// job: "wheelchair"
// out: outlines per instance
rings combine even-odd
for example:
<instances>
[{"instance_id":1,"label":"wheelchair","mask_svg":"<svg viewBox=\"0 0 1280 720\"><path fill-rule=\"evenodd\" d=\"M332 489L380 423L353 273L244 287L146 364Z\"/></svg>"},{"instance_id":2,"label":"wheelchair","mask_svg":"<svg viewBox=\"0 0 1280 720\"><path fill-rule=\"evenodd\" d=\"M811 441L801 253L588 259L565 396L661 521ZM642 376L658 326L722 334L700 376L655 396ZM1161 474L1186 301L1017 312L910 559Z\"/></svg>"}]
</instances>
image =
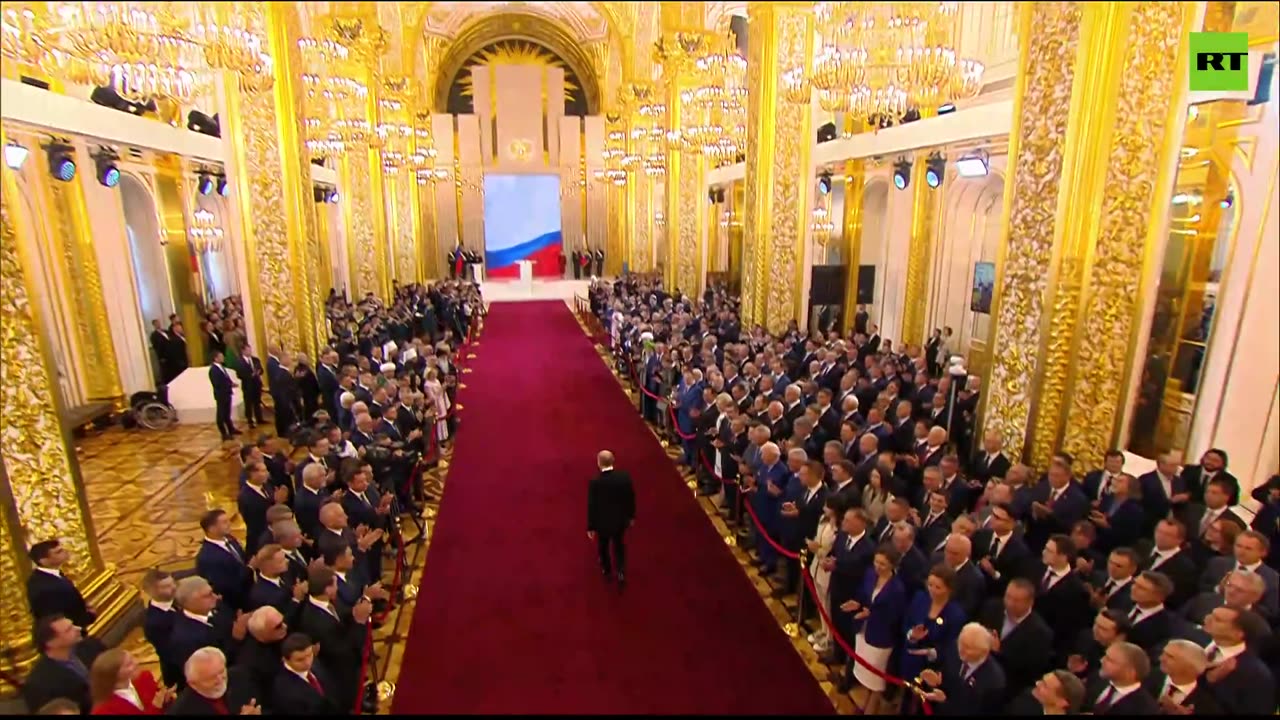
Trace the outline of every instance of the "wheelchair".
<instances>
[{"instance_id":1,"label":"wheelchair","mask_svg":"<svg viewBox=\"0 0 1280 720\"><path fill-rule=\"evenodd\" d=\"M133 394L129 400L130 410L125 415L123 421L126 428L139 427L151 430L158 430L169 429L178 423L177 410L168 402L167 393L167 387L162 385L157 392L142 391Z\"/></svg>"}]
</instances>

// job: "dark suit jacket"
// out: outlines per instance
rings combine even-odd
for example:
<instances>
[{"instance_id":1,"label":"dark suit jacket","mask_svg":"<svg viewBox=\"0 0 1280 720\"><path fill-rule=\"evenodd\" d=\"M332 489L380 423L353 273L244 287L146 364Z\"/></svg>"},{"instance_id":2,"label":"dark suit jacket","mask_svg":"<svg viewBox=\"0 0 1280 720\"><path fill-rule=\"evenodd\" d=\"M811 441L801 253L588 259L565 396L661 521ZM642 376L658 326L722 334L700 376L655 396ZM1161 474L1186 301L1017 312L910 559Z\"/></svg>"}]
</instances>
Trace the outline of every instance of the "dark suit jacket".
<instances>
[{"instance_id":1,"label":"dark suit jacket","mask_svg":"<svg viewBox=\"0 0 1280 720\"><path fill-rule=\"evenodd\" d=\"M1110 703L1104 707L1100 708L1096 706L1096 702L1106 691L1110 686L1110 682L1100 678L1086 687L1085 702L1084 707L1089 709L1095 715L1118 716L1141 715L1159 715L1159 706L1157 702L1145 688L1141 687L1116 701Z\"/></svg>"},{"instance_id":2,"label":"dark suit jacket","mask_svg":"<svg viewBox=\"0 0 1280 720\"><path fill-rule=\"evenodd\" d=\"M249 590L245 611L250 612L264 606L271 606L278 610L287 622L294 622L298 609L298 603L293 599L292 587L289 583L290 578L286 575L278 579L278 584L259 576Z\"/></svg>"},{"instance_id":3,"label":"dark suit jacket","mask_svg":"<svg viewBox=\"0 0 1280 720\"><path fill-rule=\"evenodd\" d=\"M202 541L196 556L196 573L208 581L216 593L222 596L222 601L234 610L243 608L248 588L253 580L252 570L247 566L248 556L234 537L228 536L226 540L228 545L239 553L238 558L222 548L208 541Z\"/></svg>"},{"instance_id":4,"label":"dark suit jacket","mask_svg":"<svg viewBox=\"0 0 1280 720\"><path fill-rule=\"evenodd\" d=\"M1251 650L1235 657L1236 668L1217 683L1209 683L1206 675L1199 680L1213 693L1214 698L1225 714L1258 715L1274 714L1275 710L1275 699L1274 684L1276 680L1271 671Z\"/></svg>"},{"instance_id":5,"label":"dark suit jacket","mask_svg":"<svg viewBox=\"0 0 1280 720\"><path fill-rule=\"evenodd\" d=\"M983 572L971 561L965 563L957 572L952 597L964 611L967 617L976 617L980 610L983 602L987 596L986 589L986 581Z\"/></svg>"},{"instance_id":6,"label":"dark suit jacket","mask_svg":"<svg viewBox=\"0 0 1280 720\"><path fill-rule=\"evenodd\" d=\"M1275 570L1266 564L1261 564L1256 572L1264 582L1264 594L1260 603L1263 607L1262 613L1269 617L1275 617L1280 609L1280 577ZM1210 591L1216 588L1218 584L1227 573L1235 569L1237 563L1233 557L1218 557L1210 560L1201 576L1200 583L1200 591Z\"/></svg>"},{"instance_id":7,"label":"dark suit jacket","mask_svg":"<svg viewBox=\"0 0 1280 720\"><path fill-rule=\"evenodd\" d=\"M86 630L97 617L88 611L84 598L71 580L61 575L55 575L39 570L33 570L27 580L27 595L29 607L36 618L53 614L63 614L75 624Z\"/></svg>"},{"instance_id":8,"label":"dark suit jacket","mask_svg":"<svg viewBox=\"0 0 1280 720\"><path fill-rule=\"evenodd\" d=\"M213 391L215 398L230 399L233 393L233 382L230 376L230 371L224 367L220 370L217 366L211 365L208 372Z\"/></svg>"},{"instance_id":9,"label":"dark suit jacket","mask_svg":"<svg viewBox=\"0 0 1280 720\"><path fill-rule=\"evenodd\" d=\"M174 607L167 611L148 604L144 616L143 627L144 637L155 649L160 662L162 680L165 686L175 686L182 675L182 668L174 662L168 643L176 617L181 613Z\"/></svg>"},{"instance_id":10,"label":"dark suit jacket","mask_svg":"<svg viewBox=\"0 0 1280 720\"><path fill-rule=\"evenodd\" d=\"M903 584L896 576L890 579L876 597L872 598L877 579L873 568L869 568L858 591L856 598L865 608L870 608L870 615L864 620L851 619L849 627L851 632L855 634L865 626L865 639L868 644L880 648L890 648L896 645L900 635L902 618L907 602L907 596Z\"/></svg>"},{"instance_id":11,"label":"dark suit jacket","mask_svg":"<svg viewBox=\"0 0 1280 720\"><path fill-rule=\"evenodd\" d=\"M1142 494L1142 502L1145 514L1144 535L1149 535L1161 519L1167 518L1171 510L1170 496L1166 496L1163 486L1157 473L1153 470L1137 478ZM1170 481L1172 495L1180 494L1187 491L1186 484L1180 475L1174 475Z\"/></svg>"},{"instance_id":12,"label":"dark suit jacket","mask_svg":"<svg viewBox=\"0 0 1280 720\"><path fill-rule=\"evenodd\" d=\"M168 647L175 667L181 669L194 652L203 647L212 646L222 650L230 662L234 656L236 648L231 634L235 610L220 604L210 617L210 623L206 624L181 613L174 619L172 630L168 640ZM185 687L185 678L180 678L177 683L178 688Z\"/></svg>"},{"instance_id":13,"label":"dark suit jacket","mask_svg":"<svg viewBox=\"0 0 1280 720\"><path fill-rule=\"evenodd\" d=\"M1039 553L1051 534L1068 534L1075 523L1086 517L1091 507L1089 501L1077 484L1073 482L1068 485L1066 489L1054 503L1049 514L1041 518L1037 518L1032 511L1028 510L1027 523L1027 541L1031 551ZM1032 501L1048 505L1052 490L1048 480L1043 480L1030 490Z\"/></svg>"},{"instance_id":14,"label":"dark suit jacket","mask_svg":"<svg viewBox=\"0 0 1280 720\"><path fill-rule=\"evenodd\" d=\"M261 643L251 636L247 635L237 651L234 667L239 668L244 675L250 679L259 704L264 708L264 712L275 714L286 714L288 707L278 707L273 701L272 693L275 676L282 670L281 653L282 641L266 644Z\"/></svg>"},{"instance_id":15,"label":"dark suit jacket","mask_svg":"<svg viewBox=\"0 0 1280 720\"><path fill-rule=\"evenodd\" d=\"M1170 607L1179 607L1193 596L1197 591L1198 569L1189 552L1184 549L1165 559L1158 567L1153 567L1154 555L1148 557L1141 566L1141 570L1145 571L1153 569L1169 577L1175 587L1173 594L1166 601L1166 605Z\"/></svg>"},{"instance_id":16,"label":"dark suit jacket","mask_svg":"<svg viewBox=\"0 0 1280 720\"><path fill-rule=\"evenodd\" d=\"M923 510L918 508L921 524L918 529L917 536L917 545L927 554L931 554L939 543L943 541L950 532L953 519L948 513L939 516L930 524L927 505Z\"/></svg>"},{"instance_id":17,"label":"dark suit jacket","mask_svg":"<svg viewBox=\"0 0 1280 720\"><path fill-rule=\"evenodd\" d=\"M80 706L82 713L87 714L91 707L87 677L83 678L64 665L41 654L36 661L21 688L23 697L30 712L34 713L47 702L59 698L64 698L74 701ZM94 638L86 638L75 648L75 654L85 666L86 670L92 666L94 659L107 648Z\"/></svg>"},{"instance_id":18,"label":"dark suit jacket","mask_svg":"<svg viewBox=\"0 0 1280 720\"><path fill-rule=\"evenodd\" d=\"M935 709L938 715L992 715L1001 713L1005 701L1007 680L999 661L992 656L982 663L972 674L967 681L962 678L963 664L958 657L949 658L942 671L942 689L946 695L946 700Z\"/></svg>"},{"instance_id":19,"label":"dark suit jacket","mask_svg":"<svg viewBox=\"0 0 1280 720\"><path fill-rule=\"evenodd\" d=\"M849 536L841 530L836 535L830 555L835 558L835 567L832 573L830 583L831 607L837 607L845 601L856 597L864 577L874 558L875 550L878 546L866 532L851 548L848 546Z\"/></svg>"},{"instance_id":20,"label":"dark suit jacket","mask_svg":"<svg viewBox=\"0 0 1280 720\"><path fill-rule=\"evenodd\" d=\"M1175 618L1169 610L1163 609L1134 624L1128 634L1128 641L1141 647L1149 652L1166 642L1172 635L1175 622Z\"/></svg>"},{"instance_id":21,"label":"dark suit jacket","mask_svg":"<svg viewBox=\"0 0 1280 720\"><path fill-rule=\"evenodd\" d=\"M1047 591L1043 589L1041 581L1046 570L1044 564L1038 564L1033 580L1037 585L1038 590L1036 604L1036 610L1054 631L1054 648L1063 659L1069 653L1070 647L1080 630L1088 625L1094 613L1089 603L1089 594L1082 580L1076 572L1072 571L1060 579Z\"/></svg>"},{"instance_id":22,"label":"dark suit jacket","mask_svg":"<svg viewBox=\"0 0 1280 720\"><path fill-rule=\"evenodd\" d=\"M612 469L600 473L589 482L587 496L587 531L610 535L624 531L634 519L636 511L634 489L629 475L622 471Z\"/></svg>"},{"instance_id":23,"label":"dark suit jacket","mask_svg":"<svg viewBox=\"0 0 1280 720\"><path fill-rule=\"evenodd\" d=\"M1007 472L1011 468L1011 464L1007 457L1001 452L988 463L986 451L979 450L971 459L968 469L970 477L984 482L992 477L1003 478Z\"/></svg>"},{"instance_id":24,"label":"dark suit jacket","mask_svg":"<svg viewBox=\"0 0 1280 720\"><path fill-rule=\"evenodd\" d=\"M249 673L243 668L233 667L228 669L227 689L222 698L229 715L238 715L242 707L248 704L252 700L261 703L258 696L259 692L253 683ZM166 711L165 715L190 716L210 716L215 714L213 704L188 687L180 692L174 702Z\"/></svg>"},{"instance_id":25,"label":"dark suit jacket","mask_svg":"<svg viewBox=\"0 0 1280 720\"><path fill-rule=\"evenodd\" d=\"M1052 667L1051 653L1046 651L1053 646L1054 632L1034 608L1030 615L1011 630L1007 636L1001 639L999 652L993 654L1000 662L1002 668L1006 669L1006 681L1005 699L1009 700L1019 693L1031 687L1046 672ZM982 625L998 634L1002 631L1005 617L1002 596L996 596L986 602L979 620Z\"/></svg>"},{"instance_id":26,"label":"dark suit jacket","mask_svg":"<svg viewBox=\"0 0 1280 720\"><path fill-rule=\"evenodd\" d=\"M1178 706L1194 708L1194 715L1217 715L1222 714L1222 709L1216 700L1210 687L1202 681L1198 681L1194 690L1187 696L1179 699ZM1158 702L1164 688L1167 676L1155 667L1143 683L1144 689Z\"/></svg>"},{"instance_id":27,"label":"dark suit jacket","mask_svg":"<svg viewBox=\"0 0 1280 720\"><path fill-rule=\"evenodd\" d=\"M1015 529L999 549L999 554L990 561L1000 577L985 575L988 595L1001 597L1010 580L1016 577L1026 577L1030 574L1029 569L1032 564L1032 558L1021 533ZM993 530L987 529L975 533L972 546L972 559L976 563L989 556L994 535Z\"/></svg>"},{"instance_id":28,"label":"dark suit jacket","mask_svg":"<svg viewBox=\"0 0 1280 720\"><path fill-rule=\"evenodd\" d=\"M282 668L275 676L272 691L273 701L279 712L286 712L306 716L331 715L349 715L353 707L342 707L338 705L336 695L338 694L336 685L320 662L314 662L311 671L325 693L317 692L306 680L286 668Z\"/></svg>"},{"instance_id":29,"label":"dark suit jacket","mask_svg":"<svg viewBox=\"0 0 1280 720\"><path fill-rule=\"evenodd\" d=\"M1203 478L1205 473L1202 467L1198 465L1189 465L1184 467L1181 473L1181 477L1184 481L1191 496L1190 502L1198 504L1203 503L1205 482ZM1232 485L1234 489L1228 504L1232 506L1239 504L1239 481L1229 472L1224 469L1215 476L1228 480Z\"/></svg>"},{"instance_id":30,"label":"dark suit jacket","mask_svg":"<svg viewBox=\"0 0 1280 720\"><path fill-rule=\"evenodd\" d=\"M267 529L266 513L268 508L274 504L271 487L264 485L263 490L264 496L246 484L241 484L237 497L237 507L246 527L246 560L254 555L260 547L259 541Z\"/></svg>"},{"instance_id":31,"label":"dark suit jacket","mask_svg":"<svg viewBox=\"0 0 1280 720\"><path fill-rule=\"evenodd\" d=\"M319 512L321 507L329 497L328 493L323 490L314 492L300 485L295 497L294 510L296 520L303 534L314 540L320 532Z\"/></svg>"},{"instance_id":32,"label":"dark suit jacket","mask_svg":"<svg viewBox=\"0 0 1280 720\"><path fill-rule=\"evenodd\" d=\"M1132 548L1142 535L1145 518L1141 503L1133 499L1117 500L1115 494L1109 494L1099 508L1107 517L1108 527L1097 525L1097 540L1095 544L1099 551L1107 553L1122 546Z\"/></svg>"},{"instance_id":33,"label":"dark suit jacket","mask_svg":"<svg viewBox=\"0 0 1280 720\"><path fill-rule=\"evenodd\" d=\"M343 678L336 681L333 697L340 707L353 708L357 690L355 673L349 669L359 669L364 645L365 627L354 622L349 609L341 605L335 605L338 620L306 599L300 614L299 629L321 645L319 660L327 667L343 668Z\"/></svg>"}]
</instances>

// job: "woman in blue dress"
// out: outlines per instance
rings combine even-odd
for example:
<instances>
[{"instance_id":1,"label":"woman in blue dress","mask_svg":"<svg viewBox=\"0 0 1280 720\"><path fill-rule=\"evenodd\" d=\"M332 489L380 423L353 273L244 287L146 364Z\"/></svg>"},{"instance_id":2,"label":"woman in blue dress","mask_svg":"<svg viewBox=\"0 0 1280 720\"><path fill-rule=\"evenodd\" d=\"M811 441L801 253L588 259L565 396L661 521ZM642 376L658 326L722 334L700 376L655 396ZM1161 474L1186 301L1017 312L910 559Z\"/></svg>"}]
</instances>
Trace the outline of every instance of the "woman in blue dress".
<instances>
[{"instance_id":1,"label":"woman in blue dress","mask_svg":"<svg viewBox=\"0 0 1280 720\"><path fill-rule=\"evenodd\" d=\"M960 604L952 598L956 575L955 571L945 564L938 564L932 568L926 580L925 589L918 591L907 607L903 623L905 642L900 662L901 677L909 681L917 679L923 670L942 668L947 655L955 652L959 632L968 619ZM910 695L904 703L904 710L915 698Z\"/></svg>"},{"instance_id":2,"label":"woman in blue dress","mask_svg":"<svg viewBox=\"0 0 1280 720\"><path fill-rule=\"evenodd\" d=\"M850 657L845 670L845 685L851 675L871 693L863 713L870 715L877 714L884 701L885 681L882 676L900 636L903 607L906 600L906 591L896 572L901 556L893 547L886 545L876 551L872 567L867 572L856 599L847 601L839 609L854 616L850 627L855 634L855 650L861 662Z\"/></svg>"}]
</instances>

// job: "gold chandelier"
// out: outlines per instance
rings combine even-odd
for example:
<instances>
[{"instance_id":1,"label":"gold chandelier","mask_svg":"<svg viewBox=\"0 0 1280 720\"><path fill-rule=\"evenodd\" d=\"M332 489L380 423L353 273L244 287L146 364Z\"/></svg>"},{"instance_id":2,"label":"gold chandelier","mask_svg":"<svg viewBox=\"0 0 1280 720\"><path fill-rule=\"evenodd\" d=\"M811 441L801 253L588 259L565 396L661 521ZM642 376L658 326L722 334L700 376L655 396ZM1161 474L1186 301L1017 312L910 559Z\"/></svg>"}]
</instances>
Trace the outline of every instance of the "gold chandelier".
<instances>
[{"instance_id":1,"label":"gold chandelier","mask_svg":"<svg viewBox=\"0 0 1280 720\"><path fill-rule=\"evenodd\" d=\"M204 208L199 208L192 215L192 222L188 230L189 239L192 249L198 254L217 252L222 249L224 233L214 215Z\"/></svg>"},{"instance_id":2,"label":"gold chandelier","mask_svg":"<svg viewBox=\"0 0 1280 720\"><path fill-rule=\"evenodd\" d=\"M815 9L822 46L814 58L812 71L808 75L795 68L783 74L783 98L794 103L809 103L815 93L823 110L846 113L861 121L899 122L911 109L930 114L945 104L973 96L981 89L984 66L976 60L961 57L959 39L959 2L818 2Z\"/></svg>"},{"instance_id":3,"label":"gold chandelier","mask_svg":"<svg viewBox=\"0 0 1280 720\"><path fill-rule=\"evenodd\" d=\"M682 127L669 129L666 134L667 145L670 150L706 157L714 163L731 162L744 151L746 138L746 61L738 54L732 36L707 37L691 64L696 83L680 93Z\"/></svg>"},{"instance_id":4,"label":"gold chandelier","mask_svg":"<svg viewBox=\"0 0 1280 720\"><path fill-rule=\"evenodd\" d=\"M308 150L314 156L330 156L344 153L348 147L364 145L376 136L379 129L371 126L365 115L365 104L370 91L349 61L350 51L345 45L332 39L305 37L298 40L304 71L300 78L306 93L304 126Z\"/></svg>"},{"instance_id":5,"label":"gold chandelier","mask_svg":"<svg viewBox=\"0 0 1280 720\"><path fill-rule=\"evenodd\" d=\"M206 89L219 71L235 73L246 92L261 92L271 87L272 60L266 49L265 33L230 3L117 2L8 3L0 17L0 53L7 59L33 66L57 78L75 83L109 86L129 101L142 102L152 99L169 99L185 105Z\"/></svg>"}]
</instances>

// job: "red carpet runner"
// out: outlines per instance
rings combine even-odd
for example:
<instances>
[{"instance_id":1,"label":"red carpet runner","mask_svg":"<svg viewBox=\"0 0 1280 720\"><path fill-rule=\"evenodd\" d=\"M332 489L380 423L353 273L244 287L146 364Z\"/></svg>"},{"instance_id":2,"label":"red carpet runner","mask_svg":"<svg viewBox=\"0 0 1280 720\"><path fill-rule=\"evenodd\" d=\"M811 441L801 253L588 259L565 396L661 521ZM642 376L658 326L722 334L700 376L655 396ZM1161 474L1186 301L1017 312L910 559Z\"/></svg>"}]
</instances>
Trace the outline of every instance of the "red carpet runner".
<instances>
[{"instance_id":1,"label":"red carpet runner","mask_svg":"<svg viewBox=\"0 0 1280 720\"><path fill-rule=\"evenodd\" d=\"M664 453L562 302L495 303L487 319L482 342L462 393L462 425L421 584L393 706L396 713L555 713L832 714L832 707ZM629 582L624 592L602 581L585 527L585 489L599 449L610 449L637 484L637 524L628 536Z\"/></svg>"}]
</instances>

